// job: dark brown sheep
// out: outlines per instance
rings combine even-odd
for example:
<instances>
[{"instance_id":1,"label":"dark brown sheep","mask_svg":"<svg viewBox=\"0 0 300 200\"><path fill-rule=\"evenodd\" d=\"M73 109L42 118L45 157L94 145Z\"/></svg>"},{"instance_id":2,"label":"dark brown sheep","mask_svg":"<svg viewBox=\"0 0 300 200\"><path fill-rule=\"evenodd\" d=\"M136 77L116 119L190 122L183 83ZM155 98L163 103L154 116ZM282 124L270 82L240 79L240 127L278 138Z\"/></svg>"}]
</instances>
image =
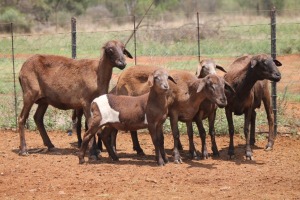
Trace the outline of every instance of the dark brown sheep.
<instances>
[{"instance_id":1,"label":"dark brown sheep","mask_svg":"<svg viewBox=\"0 0 300 200\"><path fill-rule=\"evenodd\" d=\"M54 147L45 129L43 122L44 115L49 105L65 110L70 109L83 109L86 118L90 119L90 104L95 97L108 92L109 82L111 78L113 67L117 67L120 69L124 69L126 65L124 54L131 58L133 58L125 48L124 44L118 41L108 41L103 48L103 54L99 61L83 59L76 60L60 56L50 55L35 55L28 59L23 65L20 71L19 78L23 93L23 107L19 117L20 151L20 155L28 155L26 144L24 130L24 126L30 111L34 103L38 104L34 117L35 122L45 145L50 149Z\"/></svg>"},{"instance_id":2,"label":"dark brown sheep","mask_svg":"<svg viewBox=\"0 0 300 200\"><path fill-rule=\"evenodd\" d=\"M246 139L246 159L253 159L253 156L250 144L249 126L251 122L251 132L254 136L255 128L255 115L256 117L255 109L260 107L262 99L264 102L268 118L269 126L270 128L267 149L272 149L274 142L274 128L273 130L274 121L272 109L270 103L270 96L266 80L269 80L277 82L281 79L281 75L277 68L277 66L283 65L277 60L273 60L269 55L263 54L252 56L243 56L238 58L230 65L230 69L225 76L225 80L233 87L236 92L236 95L230 95L227 97L228 103L225 109L228 123L230 138L230 143L228 153L230 157L234 156L234 145L233 141L234 129L232 114L239 115L245 114L244 131Z\"/></svg>"}]
</instances>

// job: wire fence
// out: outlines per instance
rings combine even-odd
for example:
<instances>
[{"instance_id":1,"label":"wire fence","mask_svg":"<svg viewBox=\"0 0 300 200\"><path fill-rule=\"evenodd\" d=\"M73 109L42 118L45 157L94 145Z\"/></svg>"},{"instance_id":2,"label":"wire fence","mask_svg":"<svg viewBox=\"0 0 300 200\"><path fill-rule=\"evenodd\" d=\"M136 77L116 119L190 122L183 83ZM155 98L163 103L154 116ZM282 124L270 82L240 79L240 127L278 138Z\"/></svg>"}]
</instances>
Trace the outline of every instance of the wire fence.
<instances>
[{"instance_id":1,"label":"wire fence","mask_svg":"<svg viewBox=\"0 0 300 200\"><path fill-rule=\"evenodd\" d=\"M246 54L256 54L260 53L273 54L283 63L282 74L283 78L277 85L277 89L282 96L289 94L300 95L300 39L299 35L300 29L300 19L298 15L291 17L283 17L278 12L275 25L275 37L276 53L272 52L270 10L261 11L260 15L250 14L246 16L239 13L196 13L194 18L187 20L180 20L172 21L168 15L146 15L139 27L135 30L136 24L142 19L130 16L119 18L94 19L93 21L81 21L73 18L68 21L66 30L58 32L49 31L48 33L23 33L13 32L14 23L0 23L0 30L9 29L9 33L0 34L0 107L2 115L0 115L0 128L17 129L17 117L23 104L22 99L22 92L18 80L18 73L24 61L34 54L50 54L61 55L78 59L84 58L95 59L100 59L102 45L109 40L119 40L125 43L134 30L135 34L125 47L135 56L135 60L128 60L129 66L136 64L141 65L154 65L163 66L170 69L183 69L195 72L199 59L210 57L226 68L238 56ZM49 107L44 120L47 129L71 129L71 111L63 111ZM27 125L32 129L36 129L32 115L34 114L36 107L31 110ZM118 75L122 71L114 70L114 74ZM281 96L277 104L283 105ZM111 87L117 82L113 77Z\"/></svg>"}]
</instances>

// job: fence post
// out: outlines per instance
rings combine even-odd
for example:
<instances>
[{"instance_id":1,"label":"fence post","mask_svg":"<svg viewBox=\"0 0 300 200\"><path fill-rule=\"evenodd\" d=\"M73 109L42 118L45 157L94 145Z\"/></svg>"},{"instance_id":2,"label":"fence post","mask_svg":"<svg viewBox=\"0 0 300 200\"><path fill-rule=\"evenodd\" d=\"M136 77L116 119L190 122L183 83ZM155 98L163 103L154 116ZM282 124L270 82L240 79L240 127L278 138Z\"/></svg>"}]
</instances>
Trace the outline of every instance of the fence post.
<instances>
[{"instance_id":1,"label":"fence post","mask_svg":"<svg viewBox=\"0 0 300 200\"><path fill-rule=\"evenodd\" d=\"M134 60L136 66L137 62L136 51L136 18L134 14L133 18L134 26L134 51L135 57L134 55L135 59Z\"/></svg>"},{"instance_id":2,"label":"fence post","mask_svg":"<svg viewBox=\"0 0 300 200\"><path fill-rule=\"evenodd\" d=\"M270 13L271 19L271 57L274 59L276 59L276 9L277 8L273 7ZM273 81L271 84L272 90L271 88L272 104L274 116L274 134L276 137L277 133L277 95L276 86L276 82Z\"/></svg>"},{"instance_id":3,"label":"fence post","mask_svg":"<svg viewBox=\"0 0 300 200\"><path fill-rule=\"evenodd\" d=\"M18 125L17 108L17 102L16 85L16 78L15 67L15 63L14 46L14 42L13 27L13 23L11 23L11 36L12 44L11 42L12 52L12 58L13 70L14 86L14 96L15 100L14 98L15 114L15 118L16 130L17 132Z\"/></svg>"},{"instance_id":4,"label":"fence post","mask_svg":"<svg viewBox=\"0 0 300 200\"><path fill-rule=\"evenodd\" d=\"M198 40L198 60L200 64L200 33L199 18L199 12L197 12L197 26Z\"/></svg>"},{"instance_id":5,"label":"fence post","mask_svg":"<svg viewBox=\"0 0 300 200\"><path fill-rule=\"evenodd\" d=\"M76 57L76 19L77 18L73 17L71 19L71 36L72 40L71 38L72 46L72 58L75 59Z\"/></svg>"}]
</instances>

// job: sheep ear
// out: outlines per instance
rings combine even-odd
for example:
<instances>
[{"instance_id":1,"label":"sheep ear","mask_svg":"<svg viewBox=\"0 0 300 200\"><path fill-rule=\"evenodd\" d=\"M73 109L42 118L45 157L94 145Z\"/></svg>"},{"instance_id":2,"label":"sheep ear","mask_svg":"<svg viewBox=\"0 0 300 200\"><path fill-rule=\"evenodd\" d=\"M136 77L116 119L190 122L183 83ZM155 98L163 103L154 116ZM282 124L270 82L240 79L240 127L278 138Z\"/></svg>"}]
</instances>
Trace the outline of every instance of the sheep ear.
<instances>
[{"instance_id":1,"label":"sheep ear","mask_svg":"<svg viewBox=\"0 0 300 200\"><path fill-rule=\"evenodd\" d=\"M201 92L205 85L205 83L203 79L202 79L199 84L197 89L197 93Z\"/></svg>"},{"instance_id":2,"label":"sheep ear","mask_svg":"<svg viewBox=\"0 0 300 200\"><path fill-rule=\"evenodd\" d=\"M200 76L202 68L203 67L199 66L195 74L197 78L200 78Z\"/></svg>"},{"instance_id":3,"label":"sheep ear","mask_svg":"<svg viewBox=\"0 0 300 200\"><path fill-rule=\"evenodd\" d=\"M125 55L130 58L132 59L133 58L131 54L130 54L128 50L124 49L123 51L124 55Z\"/></svg>"},{"instance_id":4,"label":"sheep ear","mask_svg":"<svg viewBox=\"0 0 300 200\"><path fill-rule=\"evenodd\" d=\"M226 73L228 72L221 66L220 65L216 65L216 68Z\"/></svg>"},{"instance_id":5,"label":"sheep ear","mask_svg":"<svg viewBox=\"0 0 300 200\"><path fill-rule=\"evenodd\" d=\"M256 59L252 59L251 62L251 68L255 68L253 67L257 64L257 60Z\"/></svg>"},{"instance_id":6,"label":"sheep ear","mask_svg":"<svg viewBox=\"0 0 300 200\"><path fill-rule=\"evenodd\" d=\"M168 79L172 81L173 83L177 84L177 82L172 78L174 77L168 76Z\"/></svg>"},{"instance_id":7,"label":"sheep ear","mask_svg":"<svg viewBox=\"0 0 300 200\"><path fill-rule=\"evenodd\" d=\"M148 79L148 83L149 87L152 87L153 85L154 79L153 75L149 75Z\"/></svg>"},{"instance_id":8,"label":"sheep ear","mask_svg":"<svg viewBox=\"0 0 300 200\"><path fill-rule=\"evenodd\" d=\"M273 60L275 64L275 65L279 67L280 66L282 66L282 63L275 59Z\"/></svg>"},{"instance_id":9,"label":"sheep ear","mask_svg":"<svg viewBox=\"0 0 300 200\"><path fill-rule=\"evenodd\" d=\"M225 90L227 90L231 92L231 94L235 94L236 92L235 91L227 81L225 81Z\"/></svg>"}]
</instances>

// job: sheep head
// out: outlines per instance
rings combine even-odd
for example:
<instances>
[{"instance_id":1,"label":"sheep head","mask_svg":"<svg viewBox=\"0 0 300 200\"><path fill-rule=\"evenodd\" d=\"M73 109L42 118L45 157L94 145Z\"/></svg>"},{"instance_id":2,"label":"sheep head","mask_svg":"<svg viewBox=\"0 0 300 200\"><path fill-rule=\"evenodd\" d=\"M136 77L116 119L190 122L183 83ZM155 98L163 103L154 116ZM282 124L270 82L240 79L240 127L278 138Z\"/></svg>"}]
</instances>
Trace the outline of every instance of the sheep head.
<instances>
[{"instance_id":1,"label":"sheep head","mask_svg":"<svg viewBox=\"0 0 300 200\"><path fill-rule=\"evenodd\" d=\"M218 107L222 108L226 106L227 104L227 99L225 95L225 89L224 91L225 85L228 87L229 87L234 91L229 84L225 82L224 78L213 74L209 74L211 75L207 75L205 78L201 79L197 90L197 93L199 93L203 91L205 93L205 97L213 103L216 103Z\"/></svg>"},{"instance_id":2,"label":"sheep head","mask_svg":"<svg viewBox=\"0 0 300 200\"><path fill-rule=\"evenodd\" d=\"M197 78L203 78L209 74L216 74L216 69L218 69L226 73L228 72L222 67L223 66L218 65L213 61L215 60L209 59L203 59L199 64L196 73Z\"/></svg>"},{"instance_id":3,"label":"sheep head","mask_svg":"<svg viewBox=\"0 0 300 200\"><path fill-rule=\"evenodd\" d=\"M133 58L129 51L125 49L125 45L122 42L118 41L110 41L106 43L103 48L104 49L104 53L109 57L109 59L114 65L115 66L120 69L124 69L126 66L125 55L130 58Z\"/></svg>"},{"instance_id":4,"label":"sheep head","mask_svg":"<svg viewBox=\"0 0 300 200\"><path fill-rule=\"evenodd\" d=\"M281 66L282 64L277 60L272 60L274 59L270 56L265 54L261 54L253 57L250 62L250 68L253 69L256 74L256 75L258 78L258 80L268 79L269 80L277 82L280 81L281 77L281 74L278 69L277 66Z\"/></svg>"},{"instance_id":5,"label":"sheep head","mask_svg":"<svg viewBox=\"0 0 300 200\"><path fill-rule=\"evenodd\" d=\"M148 83L149 87L153 87L155 85L154 89L159 93L168 91L170 87L169 86L168 79L175 83L176 85L176 83L172 77L168 75L168 72L164 69L161 68L156 70L150 75L149 75L148 79Z\"/></svg>"}]
</instances>

